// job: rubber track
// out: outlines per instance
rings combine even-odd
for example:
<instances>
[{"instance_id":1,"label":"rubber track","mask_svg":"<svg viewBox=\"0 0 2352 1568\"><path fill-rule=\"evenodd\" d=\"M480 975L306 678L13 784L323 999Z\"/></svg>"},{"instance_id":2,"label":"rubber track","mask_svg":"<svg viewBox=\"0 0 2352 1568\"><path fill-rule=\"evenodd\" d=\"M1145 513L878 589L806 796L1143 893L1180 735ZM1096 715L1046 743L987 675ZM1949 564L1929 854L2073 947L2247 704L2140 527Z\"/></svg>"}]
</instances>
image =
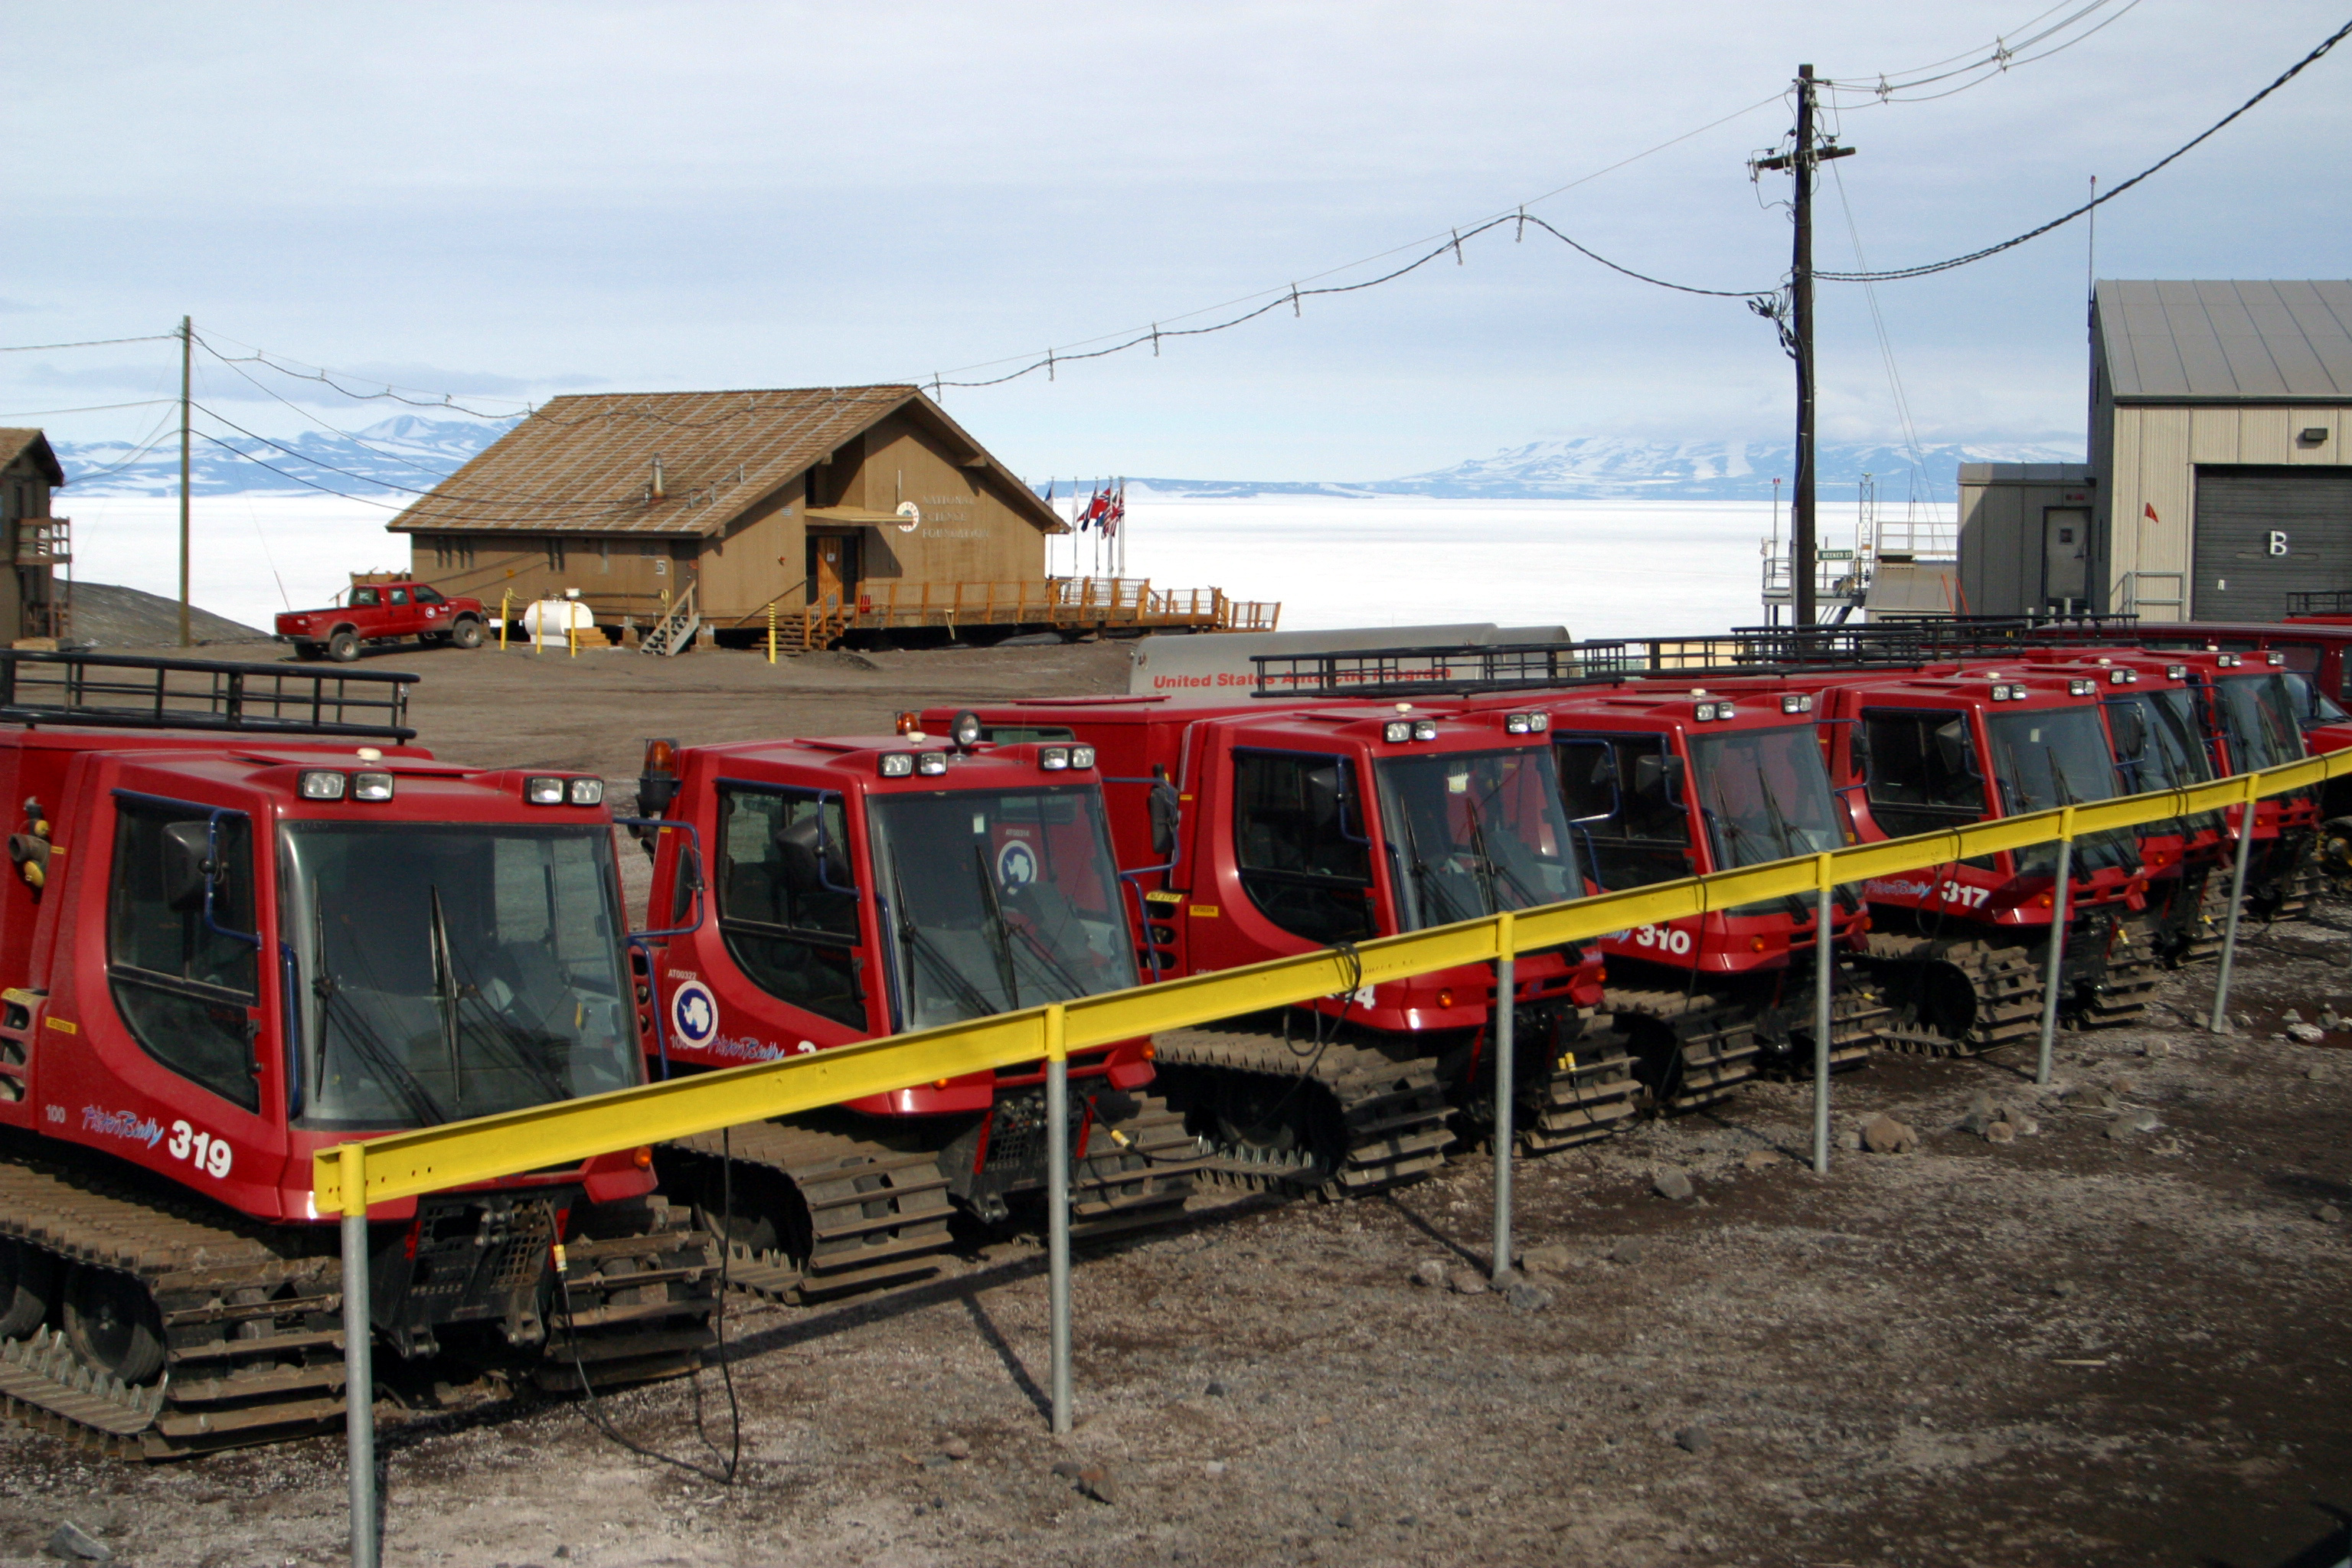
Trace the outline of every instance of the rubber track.
<instances>
[{"instance_id":1,"label":"rubber track","mask_svg":"<svg viewBox=\"0 0 2352 1568\"><path fill-rule=\"evenodd\" d=\"M931 1153L825 1129L773 1121L745 1124L676 1141L676 1146L717 1160L724 1148L735 1163L772 1168L791 1182L808 1207L814 1238L811 1255L803 1264L776 1249L751 1250L735 1243L729 1248L729 1283L766 1299L800 1305L927 1279L940 1271L942 1253L951 1245L949 1187Z\"/></svg>"},{"instance_id":2,"label":"rubber track","mask_svg":"<svg viewBox=\"0 0 2352 1568\"><path fill-rule=\"evenodd\" d=\"M1741 1020L1737 1005L1711 993L1608 987L1601 1010L1615 1018L1643 1018L1669 1028L1676 1037L1681 1061L1676 1091L1658 1105L1661 1111L1678 1112L1700 1108L1725 1100L1740 1084L1757 1077L1759 1047L1751 1027Z\"/></svg>"},{"instance_id":3,"label":"rubber track","mask_svg":"<svg viewBox=\"0 0 2352 1568\"><path fill-rule=\"evenodd\" d=\"M1293 1080L1307 1079L1334 1103L1347 1133L1346 1153L1335 1170L1309 1151L1284 1158L1231 1144L1213 1148L1199 1167L1213 1183L1249 1190L1317 1193L1331 1198L1376 1191L1421 1179L1440 1167L1453 1138L1437 1063L1403 1043L1389 1047L1334 1041L1315 1047L1267 1032L1227 1028L1173 1030L1153 1037L1160 1065Z\"/></svg>"},{"instance_id":4,"label":"rubber track","mask_svg":"<svg viewBox=\"0 0 2352 1568\"><path fill-rule=\"evenodd\" d=\"M1071 1185L1071 1238L1079 1242L1099 1239L1171 1221L1181 1214L1207 1162L1208 1151L1186 1130L1183 1117L1161 1096L1147 1093L1137 1097L1141 1104L1137 1115L1118 1123L1116 1131L1128 1141L1122 1144L1100 1122L1089 1129L1085 1156L1077 1162Z\"/></svg>"},{"instance_id":5,"label":"rubber track","mask_svg":"<svg viewBox=\"0 0 2352 1568\"><path fill-rule=\"evenodd\" d=\"M2140 1022L2161 976L2161 961L2145 924L2128 920L2118 923L2107 952L2104 974L2091 999L2075 1009L2074 1023L2082 1028L2120 1027Z\"/></svg>"},{"instance_id":6,"label":"rubber track","mask_svg":"<svg viewBox=\"0 0 2352 1568\"><path fill-rule=\"evenodd\" d=\"M1591 1043L1591 1048L1564 1054L1540 1089L1540 1102L1521 1121L1516 1141L1520 1152L1532 1156L1549 1154L1612 1136L1635 1117L1640 1086L1633 1072L1633 1059L1619 1044L1600 1042L1590 1028L1578 1044Z\"/></svg>"},{"instance_id":7,"label":"rubber track","mask_svg":"<svg viewBox=\"0 0 2352 1568\"><path fill-rule=\"evenodd\" d=\"M91 1173L35 1159L0 1154L0 1233L66 1262L112 1269L136 1279L157 1306L164 1327L167 1363L157 1384L133 1389L79 1361L60 1333L44 1328L24 1341L0 1342L0 1410L31 1426L119 1458L164 1459L308 1436L343 1421L343 1308L338 1233L333 1226L272 1226L139 1191ZM575 1310L598 1319L577 1331L599 1388L689 1371L709 1342L711 1290L699 1281L716 1268L706 1239L674 1227L658 1236L591 1237L570 1245ZM563 1331L554 1326L547 1355Z\"/></svg>"},{"instance_id":8,"label":"rubber track","mask_svg":"<svg viewBox=\"0 0 2352 1568\"><path fill-rule=\"evenodd\" d=\"M1969 982L1977 1003L1968 1035L1957 1039L1927 1027L1890 1018L1880 1027L1881 1039L1893 1050L1937 1057L1972 1057L2038 1034L2043 990L2042 966L2024 947L1995 947L1979 941L1919 937L1874 931L1867 937L1869 962L1882 970L1944 963L1958 969Z\"/></svg>"}]
</instances>

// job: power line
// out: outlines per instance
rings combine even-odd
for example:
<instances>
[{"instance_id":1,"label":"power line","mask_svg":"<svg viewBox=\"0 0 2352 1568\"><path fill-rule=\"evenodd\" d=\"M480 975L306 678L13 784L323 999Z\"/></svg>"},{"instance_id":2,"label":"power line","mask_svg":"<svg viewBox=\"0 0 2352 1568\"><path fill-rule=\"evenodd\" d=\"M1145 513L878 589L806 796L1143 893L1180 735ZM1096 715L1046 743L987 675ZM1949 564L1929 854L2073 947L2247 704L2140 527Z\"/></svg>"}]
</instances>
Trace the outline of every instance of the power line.
<instances>
[{"instance_id":1,"label":"power line","mask_svg":"<svg viewBox=\"0 0 2352 1568\"><path fill-rule=\"evenodd\" d=\"M2109 202L2194 149L2248 111L2328 53L2352 32L2352 22L2347 22L2288 69L2230 113L2167 156L2107 192L2049 222L2002 242L1942 261L1903 268L1874 272L1820 272L1815 275L1825 281L1866 282L1909 279L1950 270L2010 250L2062 226Z\"/></svg>"},{"instance_id":2,"label":"power line","mask_svg":"<svg viewBox=\"0 0 2352 1568\"><path fill-rule=\"evenodd\" d=\"M105 411L150 406L166 403L176 403L176 399L164 398L143 400L100 405L88 405L81 407L31 411L0 415L0 418L32 418L79 413Z\"/></svg>"},{"instance_id":3,"label":"power line","mask_svg":"<svg viewBox=\"0 0 2352 1568\"><path fill-rule=\"evenodd\" d=\"M394 401L420 408L446 409L484 419L509 419L518 416L513 413L496 413L471 407L456 401L457 395L446 392L436 394L421 389L404 387L373 377L362 377L352 373L340 373L325 367L298 368L303 362L285 360L258 348L221 335L221 341L252 351L248 355L235 357L224 354L207 343L207 349L225 363L257 363L291 378L315 382L355 401ZM354 382L382 385L386 389L381 393L353 391L333 379L339 374ZM529 411L529 402L492 397L488 400L514 403L519 409ZM419 397L404 396L403 393L417 393Z\"/></svg>"},{"instance_id":4,"label":"power line","mask_svg":"<svg viewBox=\"0 0 2352 1568\"><path fill-rule=\"evenodd\" d=\"M29 345L0 345L0 353L30 352L43 352L92 346L106 346L119 344L175 340L177 333L166 333L101 340L92 340L72 342Z\"/></svg>"},{"instance_id":5,"label":"power line","mask_svg":"<svg viewBox=\"0 0 2352 1568\"><path fill-rule=\"evenodd\" d=\"M1968 52L1910 71L1879 75L1874 82L1865 79L1822 79L1822 86L1859 96L1860 103L1838 105L1851 107L1878 103L1929 101L1969 89L2020 66L2048 58L2095 34L2133 10L2140 0L2125 0L2121 8L2092 26L2035 55L2022 52L2060 35L2077 23L2114 4L2116 0L2089 0L2050 26L2017 37L2016 32L2033 27L2066 6L2054 6L1980 50ZM1973 79L1940 93L1901 95L1906 90L1973 74Z\"/></svg>"}]
</instances>

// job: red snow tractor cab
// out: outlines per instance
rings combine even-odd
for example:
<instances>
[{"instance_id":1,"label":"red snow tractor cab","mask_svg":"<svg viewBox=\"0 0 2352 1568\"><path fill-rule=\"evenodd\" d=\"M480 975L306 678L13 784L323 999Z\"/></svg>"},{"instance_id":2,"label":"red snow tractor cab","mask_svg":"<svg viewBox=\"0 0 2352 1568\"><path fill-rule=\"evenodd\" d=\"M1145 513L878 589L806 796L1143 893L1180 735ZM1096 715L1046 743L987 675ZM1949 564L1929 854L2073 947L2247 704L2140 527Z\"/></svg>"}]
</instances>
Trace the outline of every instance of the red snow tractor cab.
<instances>
[{"instance_id":1,"label":"red snow tractor cab","mask_svg":"<svg viewBox=\"0 0 2352 1568\"><path fill-rule=\"evenodd\" d=\"M1127 988L1139 983L1095 761L1085 745L981 743L975 733L647 747L637 829L654 856L649 924L662 931L637 943L656 1071L666 1074L733 1066ZM811 1115L741 1125L662 1150L664 1185L694 1202L742 1255L730 1278L777 1299L809 1300L905 1281L937 1270L952 1206L991 1223L1038 1204L1046 1184L1044 1063L938 1080ZM1167 1219L1181 1210L1192 1184L1195 1147L1156 1093L1150 1044L1135 1039L1071 1057L1075 1221L1081 1237Z\"/></svg>"},{"instance_id":2,"label":"red snow tractor cab","mask_svg":"<svg viewBox=\"0 0 2352 1568\"><path fill-rule=\"evenodd\" d=\"M1543 719L1538 713L1450 713L1358 703L1176 708L1148 698L1044 700L978 709L982 734L1001 742L1087 745L1099 757L1137 953L1147 976L1170 979L1562 901L1582 891ZM1363 986L1308 1005L1155 1037L1168 1096L1214 1149L1211 1170L1233 1184L1339 1194L1415 1179L1441 1164L1456 1110L1475 1125L1493 1101L1486 1026L1495 1000L1492 971L1482 964ZM1622 1051L1590 1040L1585 1026L1601 994L1599 958L1569 946L1518 955L1515 998L1522 1147L1538 1152L1601 1137L1632 1114L1634 1088ZM929 711L900 721L927 729L945 717Z\"/></svg>"},{"instance_id":3,"label":"red snow tractor cab","mask_svg":"<svg viewBox=\"0 0 2352 1568\"><path fill-rule=\"evenodd\" d=\"M553 1102L641 1082L642 1058L627 981L611 826L597 780L461 768L404 743L405 675L325 676L264 666L0 652L0 799L16 803L0 915L0 1387L18 1407L117 1451L158 1458L307 1433L342 1417L344 1332L336 1224L319 1218L310 1184L313 1152L353 1138ZM359 1328L384 1341L386 1381L417 1397L470 1373L575 1386L587 1368L600 1384L686 1370L708 1342L715 1255L656 1201L642 1150L370 1209L373 1293ZM550 1260L561 1242L572 1263L559 1280Z\"/></svg>"}]
</instances>

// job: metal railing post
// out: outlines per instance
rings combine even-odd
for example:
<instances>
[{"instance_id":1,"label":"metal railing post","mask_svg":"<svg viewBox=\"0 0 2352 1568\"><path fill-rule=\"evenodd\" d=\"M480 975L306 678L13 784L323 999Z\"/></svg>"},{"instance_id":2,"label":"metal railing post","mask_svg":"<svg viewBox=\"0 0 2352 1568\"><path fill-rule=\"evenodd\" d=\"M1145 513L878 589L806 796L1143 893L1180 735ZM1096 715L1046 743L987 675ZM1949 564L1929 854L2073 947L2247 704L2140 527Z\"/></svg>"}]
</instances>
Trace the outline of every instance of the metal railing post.
<instances>
[{"instance_id":1,"label":"metal railing post","mask_svg":"<svg viewBox=\"0 0 2352 1568\"><path fill-rule=\"evenodd\" d=\"M2208 1028L2215 1034L2228 1033L2227 1003L2255 826L2258 780L2250 775L2247 783L2213 1003Z\"/></svg>"},{"instance_id":2,"label":"metal railing post","mask_svg":"<svg viewBox=\"0 0 2352 1568\"><path fill-rule=\"evenodd\" d=\"M1834 951L1834 897L1833 863L1830 854L1824 852L1816 858L1817 879L1815 1008L1813 1170L1825 1175L1830 1168L1831 1130L1831 1076Z\"/></svg>"},{"instance_id":3,"label":"metal railing post","mask_svg":"<svg viewBox=\"0 0 2352 1568\"><path fill-rule=\"evenodd\" d=\"M2052 929L2048 951L2035 1082L2044 1087L2052 1082L2055 1032L2063 970L2066 929L2069 916L2074 809L2071 805L2063 810L2052 905Z\"/></svg>"},{"instance_id":4,"label":"metal railing post","mask_svg":"<svg viewBox=\"0 0 2352 1568\"><path fill-rule=\"evenodd\" d=\"M1492 1278L1499 1283L1510 1278L1512 1264L1515 1065L1516 979L1514 915L1507 910L1497 915L1497 953L1495 994L1491 1010L1496 1079L1494 1113L1494 1193Z\"/></svg>"},{"instance_id":5,"label":"metal railing post","mask_svg":"<svg viewBox=\"0 0 2352 1568\"><path fill-rule=\"evenodd\" d=\"M372 1322L363 1146L346 1142L340 1151L343 1208L341 1225L350 1536L350 1561L353 1568L378 1568L380 1545L376 1518L374 1434L373 1422Z\"/></svg>"},{"instance_id":6,"label":"metal railing post","mask_svg":"<svg viewBox=\"0 0 2352 1568\"><path fill-rule=\"evenodd\" d=\"M499 648L503 651L507 648L510 614L510 591L501 594L499 615Z\"/></svg>"},{"instance_id":7,"label":"metal railing post","mask_svg":"<svg viewBox=\"0 0 2352 1568\"><path fill-rule=\"evenodd\" d=\"M1073 1430L1071 1300L1069 1243L1069 1145L1067 1072L1064 1006L1056 1003L1048 1007L1044 1023L1047 1060L1046 1098L1049 1229L1048 1233L1051 1385L1051 1431L1057 1436Z\"/></svg>"}]
</instances>

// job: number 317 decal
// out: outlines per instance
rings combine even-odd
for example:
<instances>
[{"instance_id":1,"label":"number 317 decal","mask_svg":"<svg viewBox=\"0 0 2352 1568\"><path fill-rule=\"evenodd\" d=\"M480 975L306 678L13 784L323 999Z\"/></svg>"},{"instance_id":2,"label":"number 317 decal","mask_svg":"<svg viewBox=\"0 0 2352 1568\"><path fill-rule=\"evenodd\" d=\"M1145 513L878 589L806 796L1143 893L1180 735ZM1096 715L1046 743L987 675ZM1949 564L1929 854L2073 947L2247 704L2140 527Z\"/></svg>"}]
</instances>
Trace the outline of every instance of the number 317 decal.
<instances>
[{"instance_id":1,"label":"number 317 decal","mask_svg":"<svg viewBox=\"0 0 2352 1568\"><path fill-rule=\"evenodd\" d=\"M1975 887L1947 880L1941 884L1939 895L1942 901L1968 908L1980 908L1988 901L1991 889L1984 887Z\"/></svg>"},{"instance_id":2,"label":"number 317 decal","mask_svg":"<svg viewBox=\"0 0 2352 1568\"><path fill-rule=\"evenodd\" d=\"M170 1139L164 1148L173 1158L189 1160L200 1170L217 1179L225 1179L230 1171L234 1155L231 1147L226 1141L195 1130L186 1121L175 1121L172 1125Z\"/></svg>"}]
</instances>

